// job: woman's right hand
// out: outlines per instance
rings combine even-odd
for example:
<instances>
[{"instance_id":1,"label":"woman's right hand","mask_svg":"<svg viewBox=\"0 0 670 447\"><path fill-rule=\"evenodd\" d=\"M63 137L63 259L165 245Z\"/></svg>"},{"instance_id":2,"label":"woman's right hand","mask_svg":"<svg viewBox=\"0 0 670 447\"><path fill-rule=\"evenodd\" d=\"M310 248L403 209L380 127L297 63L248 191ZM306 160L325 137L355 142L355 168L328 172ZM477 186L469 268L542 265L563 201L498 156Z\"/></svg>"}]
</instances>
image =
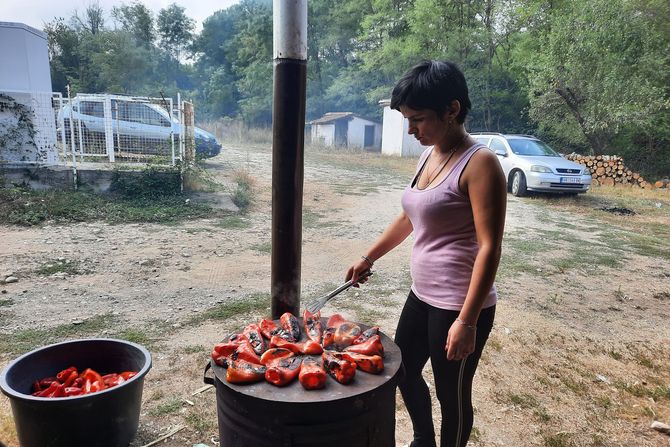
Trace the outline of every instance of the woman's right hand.
<instances>
[{"instance_id":1,"label":"woman's right hand","mask_svg":"<svg viewBox=\"0 0 670 447\"><path fill-rule=\"evenodd\" d=\"M346 276L345 281L348 281L353 278L358 278L362 274L368 270L370 270L370 265L366 260L362 259L354 264L348 269ZM359 284L367 283L368 277L363 277L358 280L352 287L359 287Z\"/></svg>"}]
</instances>

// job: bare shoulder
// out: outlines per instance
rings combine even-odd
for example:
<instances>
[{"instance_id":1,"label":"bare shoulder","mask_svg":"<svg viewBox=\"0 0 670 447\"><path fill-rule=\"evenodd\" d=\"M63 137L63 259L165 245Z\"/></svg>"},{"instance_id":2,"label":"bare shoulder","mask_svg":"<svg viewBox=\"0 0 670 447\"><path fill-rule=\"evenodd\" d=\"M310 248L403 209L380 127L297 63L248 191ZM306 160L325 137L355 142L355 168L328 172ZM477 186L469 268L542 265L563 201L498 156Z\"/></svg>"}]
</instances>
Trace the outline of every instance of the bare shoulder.
<instances>
[{"instance_id":1,"label":"bare shoulder","mask_svg":"<svg viewBox=\"0 0 670 447\"><path fill-rule=\"evenodd\" d=\"M468 165L476 169L493 169L497 170L501 167L496 155L492 151L485 147L482 147L473 154Z\"/></svg>"},{"instance_id":2,"label":"bare shoulder","mask_svg":"<svg viewBox=\"0 0 670 447\"><path fill-rule=\"evenodd\" d=\"M473 154L463 172L460 182L461 189L465 192L469 189L469 186L476 184L484 184L497 189L501 187L500 185L504 183L504 175L499 161L494 153L484 146Z\"/></svg>"}]
</instances>

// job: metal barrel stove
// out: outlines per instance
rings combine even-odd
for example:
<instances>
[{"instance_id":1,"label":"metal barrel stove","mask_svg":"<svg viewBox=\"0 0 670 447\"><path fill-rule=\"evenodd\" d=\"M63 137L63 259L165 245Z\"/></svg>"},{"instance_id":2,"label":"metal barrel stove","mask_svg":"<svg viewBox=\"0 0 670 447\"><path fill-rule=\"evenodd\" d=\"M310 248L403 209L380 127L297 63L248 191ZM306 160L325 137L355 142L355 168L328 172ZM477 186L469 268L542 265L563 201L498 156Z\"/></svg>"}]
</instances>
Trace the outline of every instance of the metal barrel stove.
<instances>
[{"instance_id":1,"label":"metal barrel stove","mask_svg":"<svg viewBox=\"0 0 670 447\"><path fill-rule=\"evenodd\" d=\"M375 375L357 371L354 379L349 385L343 385L329 377L325 389L306 391L297 380L284 387L277 387L264 381L252 384L240 385L226 382L226 370L211 362L210 366L214 373L214 379L207 378L206 383L215 383L220 441L221 447L395 447L395 400L397 384L402 374L400 350L388 336L381 334L385 352L383 373ZM363 329L368 327L359 323Z\"/></svg>"}]
</instances>

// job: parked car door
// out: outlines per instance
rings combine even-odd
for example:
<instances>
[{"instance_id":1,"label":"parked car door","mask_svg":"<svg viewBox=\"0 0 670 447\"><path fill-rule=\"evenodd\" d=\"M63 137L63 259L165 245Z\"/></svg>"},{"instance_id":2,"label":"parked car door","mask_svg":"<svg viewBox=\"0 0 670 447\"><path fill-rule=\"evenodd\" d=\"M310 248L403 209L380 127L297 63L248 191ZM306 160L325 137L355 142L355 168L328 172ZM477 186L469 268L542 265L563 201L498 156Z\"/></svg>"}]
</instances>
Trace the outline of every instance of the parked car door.
<instances>
[{"instance_id":1,"label":"parked car door","mask_svg":"<svg viewBox=\"0 0 670 447\"><path fill-rule=\"evenodd\" d=\"M112 105L115 132L127 136L152 139L168 139L172 131L172 126L170 121L147 103L113 100Z\"/></svg>"},{"instance_id":2,"label":"parked car door","mask_svg":"<svg viewBox=\"0 0 670 447\"><path fill-rule=\"evenodd\" d=\"M489 147L496 155L503 169L506 178L508 178L510 172L513 167L513 163L510 156L511 150L507 146L503 138L493 137L489 143Z\"/></svg>"}]
</instances>

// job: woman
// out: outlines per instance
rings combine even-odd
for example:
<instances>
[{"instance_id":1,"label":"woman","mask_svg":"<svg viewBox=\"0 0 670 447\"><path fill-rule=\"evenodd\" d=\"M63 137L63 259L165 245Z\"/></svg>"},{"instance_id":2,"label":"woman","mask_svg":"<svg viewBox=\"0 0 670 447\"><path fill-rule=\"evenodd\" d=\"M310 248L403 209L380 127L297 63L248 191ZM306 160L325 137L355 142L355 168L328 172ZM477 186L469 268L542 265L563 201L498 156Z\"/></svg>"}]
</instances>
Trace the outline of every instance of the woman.
<instances>
[{"instance_id":1,"label":"woman","mask_svg":"<svg viewBox=\"0 0 670 447\"><path fill-rule=\"evenodd\" d=\"M409 123L409 132L425 146L430 146L420 157L416 174L402 195L403 211L385 230L379 238L347 272L347 279L358 276L414 232L414 242L411 258L412 286L398 323L395 341L401 350L407 376L399 386L413 424L414 438L411 447L436 446L429 390L422 376L424 365L430 358L434 376L436 393L442 412L441 447L461 447L466 445L473 423L473 412L471 399L472 381L480 356L493 324L497 295L493 284L500 257L506 206L506 185L503 172L495 155L469 136L464 127L464 120L471 107L465 78L457 66L451 62L427 61L412 68L399 80L392 93L391 107L400 111Z\"/></svg>"}]
</instances>

